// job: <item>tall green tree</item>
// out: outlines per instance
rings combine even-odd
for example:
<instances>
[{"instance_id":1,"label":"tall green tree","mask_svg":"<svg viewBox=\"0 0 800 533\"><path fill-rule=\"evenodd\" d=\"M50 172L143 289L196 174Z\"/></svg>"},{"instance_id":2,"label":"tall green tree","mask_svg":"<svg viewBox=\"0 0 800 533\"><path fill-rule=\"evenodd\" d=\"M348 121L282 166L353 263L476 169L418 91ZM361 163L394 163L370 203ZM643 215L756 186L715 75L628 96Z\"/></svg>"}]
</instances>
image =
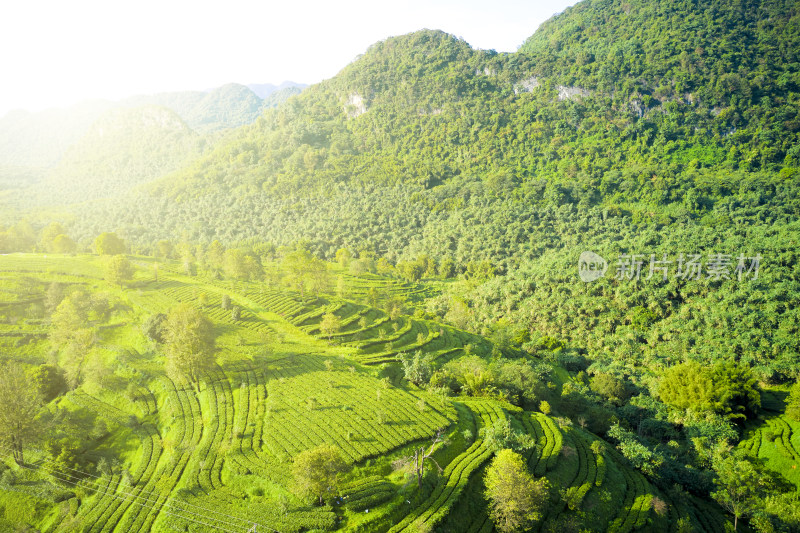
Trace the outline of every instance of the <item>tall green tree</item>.
<instances>
[{"instance_id":1,"label":"tall green tree","mask_svg":"<svg viewBox=\"0 0 800 533\"><path fill-rule=\"evenodd\" d=\"M229 277L236 279L248 280L251 279L260 279L263 275L263 268L258 257L241 249L233 248L225 251L223 257L223 266L225 274Z\"/></svg>"},{"instance_id":2,"label":"tall green tree","mask_svg":"<svg viewBox=\"0 0 800 533\"><path fill-rule=\"evenodd\" d=\"M315 257L307 250L303 248L299 249L289 253L285 256L282 262L282 266L290 285L304 295L307 290L314 292L320 292L326 289L330 282L330 277L325 263L321 260Z\"/></svg>"},{"instance_id":3,"label":"tall green tree","mask_svg":"<svg viewBox=\"0 0 800 533\"><path fill-rule=\"evenodd\" d=\"M55 240L58 236L66 233L63 227L58 222L53 222L41 230L40 247L44 250L50 252L55 252L53 245Z\"/></svg>"},{"instance_id":4,"label":"tall green tree","mask_svg":"<svg viewBox=\"0 0 800 533\"><path fill-rule=\"evenodd\" d=\"M422 278L426 271L426 264L419 261L403 261L397 263L397 269L404 279L412 283L419 281Z\"/></svg>"},{"instance_id":5,"label":"tall green tree","mask_svg":"<svg viewBox=\"0 0 800 533\"><path fill-rule=\"evenodd\" d=\"M157 242L154 247L154 256L158 259L169 259L173 256L174 246L169 240L163 239Z\"/></svg>"},{"instance_id":6,"label":"tall green tree","mask_svg":"<svg viewBox=\"0 0 800 533\"><path fill-rule=\"evenodd\" d=\"M60 283L54 281L49 284L45 294L45 307L48 313L53 313L64 298L64 286Z\"/></svg>"},{"instance_id":7,"label":"tall green tree","mask_svg":"<svg viewBox=\"0 0 800 533\"><path fill-rule=\"evenodd\" d=\"M211 366L214 362L214 350L215 338L213 330L213 323L199 311L189 304L185 303L177 306L170 311L165 322L163 335L164 341L164 348L167 358L167 370L170 374L183 376L196 386L199 386L203 371Z\"/></svg>"},{"instance_id":8,"label":"tall green tree","mask_svg":"<svg viewBox=\"0 0 800 533\"><path fill-rule=\"evenodd\" d=\"M338 316L333 313L326 313L321 320L319 328L321 333L326 336L327 336L329 341L330 341L332 334L338 332L341 328L342 321Z\"/></svg>"},{"instance_id":9,"label":"tall green tree","mask_svg":"<svg viewBox=\"0 0 800 533\"><path fill-rule=\"evenodd\" d=\"M341 267L346 268L349 266L350 261L352 258L352 254L347 248L341 248L336 251L335 258Z\"/></svg>"},{"instance_id":10,"label":"tall green tree","mask_svg":"<svg viewBox=\"0 0 800 533\"><path fill-rule=\"evenodd\" d=\"M294 487L301 497L316 497L321 505L325 497L335 495L338 491L339 476L346 471L347 465L341 456L339 449L328 444L323 444L315 448L303 451L295 457L293 465Z\"/></svg>"},{"instance_id":11,"label":"tall green tree","mask_svg":"<svg viewBox=\"0 0 800 533\"><path fill-rule=\"evenodd\" d=\"M717 477L715 483L717 490L711 493L712 497L724 508L734 516L734 531L738 526L738 520L751 514L762 506L764 497L781 485L775 475L740 449L730 449L726 447L721 447L715 451L713 467Z\"/></svg>"},{"instance_id":12,"label":"tall green tree","mask_svg":"<svg viewBox=\"0 0 800 533\"><path fill-rule=\"evenodd\" d=\"M64 234L58 234L53 240L50 247L51 251L55 253L64 254L72 254L76 252L77 248L76 244L68 235Z\"/></svg>"},{"instance_id":13,"label":"tall green tree","mask_svg":"<svg viewBox=\"0 0 800 533\"><path fill-rule=\"evenodd\" d=\"M214 240L208 247L205 254L205 261L208 269L220 271L223 267L225 249L223 246L218 240Z\"/></svg>"},{"instance_id":14,"label":"tall green tree","mask_svg":"<svg viewBox=\"0 0 800 533\"><path fill-rule=\"evenodd\" d=\"M433 363L434 358L432 354L423 354L422 350L418 350L413 354L409 354L405 352L398 354L398 358L402 364L405 379L417 385L421 386L427 384L430 380L432 376L434 368Z\"/></svg>"},{"instance_id":15,"label":"tall green tree","mask_svg":"<svg viewBox=\"0 0 800 533\"><path fill-rule=\"evenodd\" d=\"M126 251L126 247L125 242L114 233L110 232L103 232L94 240L94 248L96 253L100 255L113 255L124 254Z\"/></svg>"},{"instance_id":16,"label":"tall green tree","mask_svg":"<svg viewBox=\"0 0 800 533\"><path fill-rule=\"evenodd\" d=\"M665 371L659 383L658 394L664 402L679 409L690 409L698 412L709 411L722 415L731 420L744 419L755 414L760 407L760 392L756 378L750 369L742 364L731 362L721 362L709 367L705 367L696 362L691 361L671 367Z\"/></svg>"},{"instance_id":17,"label":"tall green tree","mask_svg":"<svg viewBox=\"0 0 800 533\"><path fill-rule=\"evenodd\" d=\"M31 383L37 388L41 397L44 402L49 402L68 390L68 385L64 371L58 367L53 365L42 364L28 371L27 373Z\"/></svg>"},{"instance_id":18,"label":"tall green tree","mask_svg":"<svg viewBox=\"0 0 800 533\"><path fill-rule=\"evenodd\" d=\"M135 270L130 261L124 255L118 254L120 255L115 255L108 259L105 265L105 280L116 285L121 286L133 279Z\"/></svg>"},{"instance_id":19,"label":"tall green tree","mask_svg":"<svg viewBox=\"0 0 800 533\"><path fill-rule=\"evenodd\" d=\"M480 429L480 433L484 441L485 446L492 451L499 451L504 449L519 452L530 449L536 446L534 439L529 435L521 431L512 429L511 419L498 418L490 425Z\"/></svg>"},{"instance_id":20,"label":"tall green tree","mask_svg":"<svg viewBox=\"0 0 800 533\"><path fill-rule=\"evenodd\" d=\"M51 318L51 327L49 337L54 348L59 350L62 365L67 374L70 385L74 388L80 384L84 362L95 341L95 330L92 326L89 317L90 312L103 314L103 310L98 309L103 306L98 304L97 309L93 309L92 298L83 292L77 291L65 297L57 307Z\"/></svg>"},{"instance_id":21,"label":"tall green tree","mask_svg":"<svg viewBox=\"0 0 800 533\"><path fill-rule=\"evenodd\" d=\"M590 389L603 397L615 403L620 404L627 400L630 395L623 380L618 377L608 373L603 372L599 372L592 377L590 381Z\"/></svg>"},{"instance_id":22,"label":"tall green tree","mask_svg":"<svg viewBox=\"0 0 800 533\"><path fill-rule=\"evenodd\" d=\"M0 369L0 442L11 449L14 460L20 465L24 464L24 449L26 445L33 441L39 436L41 428L37 419L42 403L42 398L38 387L32 386L29 377L21 366L12 362L7 362Z\"/></svg>"},{"instance_id":23,"label":"tall green tree","mask_svg":"<svg viewBox=\"0 0 800 533\"><path fill-rule=\"evenodd\" d=\"M499 532L512 533L529 529L534 522L540 519L548 498L548 481L544 478L537 480L529 473L521 456L512 450L504 449L499 451L488 468L485 477L486 493L490 507L490 516Z\"/></svg>"},{"instance_id":24,"label":"tall green tree","mask_svg":"<svg viewBox=\"0 0 800 533\"><path fill-rule=\"evenodd\" d=\"M164 338L167 316L162 313L155 313L146 318L142 325L142 332L150 339L158 343L164 343Z\"/></svg>"}]
</instances>

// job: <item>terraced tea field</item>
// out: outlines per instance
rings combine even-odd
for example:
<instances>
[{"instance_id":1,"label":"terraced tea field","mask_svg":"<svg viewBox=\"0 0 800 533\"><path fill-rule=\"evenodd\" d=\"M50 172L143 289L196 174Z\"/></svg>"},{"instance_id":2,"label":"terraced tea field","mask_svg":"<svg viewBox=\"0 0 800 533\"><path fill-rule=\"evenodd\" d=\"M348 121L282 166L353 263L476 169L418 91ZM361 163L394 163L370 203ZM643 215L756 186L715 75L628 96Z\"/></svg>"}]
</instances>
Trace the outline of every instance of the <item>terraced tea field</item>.
<instances>
[{"instance_id":1,"label":"terraced tea field","mask_svg":"<svg viewBox=\"0 0 800 533\"><path fill-rule=\"evenodd\" d=\"M8 448L0 449L0 531L28 526L45 532L254 531L294 532L320 530L383 531L493 531L482 496L482 476L493 452L485 445L481 430L503 419L533 437L536 446L524 453L531 473L550 479L554 497L537 530L551 530L573 515L590 512L613 531L668 531L670 520L688 516L700 531L717 531L721 518L676 501L669 518L657 516L650 507L654 496L668 500L606 443L599 454L590 445L598 439L584 431L560 425L553 418L489 398L451 398L378 377L383 365L397 361L400 353L429 353L437 367L468 352L488 357L492 347L486 339L441 324L404 315L392 317L382 310L329 294L301 295L280 286L185 276L176 264L161 264L156 282L150 259L136 257L137 275L123 288L103 280L103 261L93 256L0 256L0 340L3 356L33 367L42 363L67 364L70 353L52 349L49 301L55 282L64 295L77 290L107 306L84 324L93 331L93 345L84 358L83 375L74 388L52 400L45 410L69 420L74 434L62 436L75 444L73 454L53 454L55 443L43 437L27 448L25 465L16 465ZM144 335L142 325L152 315L167 312L182 302L193 305L211 320L216 338L216 363L202 371L199 385L167 373L162 348ZM322 444L335 445L349 468L336 497L319 506L296 496L291 463L301 452ZM443 472L432 473L420 488L391 464L442 431L446 439L433 453ZM383 284L395 294L417 291L411 286L370 276L346 278L352 294ZM797 453L797 433L792 425L774 419L775 438L768 443ZM340 319L337 331L323 333L321 323L327 313ZM224 298L239 310L238 318L221 304Z\"/></svg>"},{"instance_id":2,"label":"terraced tea field","mask_svg":"<svg viewBox=\"0 0 800 533\"><path fill-rule=\"evenodd\" d=\"M741 442L739 446L749 451L752 455L764 460L769 467L778 472L790 482L800 487L800 422L795 421L781 414L773 414L766 417L761 425L750 430L746 439Z\"/></svg>"}]
</instances>

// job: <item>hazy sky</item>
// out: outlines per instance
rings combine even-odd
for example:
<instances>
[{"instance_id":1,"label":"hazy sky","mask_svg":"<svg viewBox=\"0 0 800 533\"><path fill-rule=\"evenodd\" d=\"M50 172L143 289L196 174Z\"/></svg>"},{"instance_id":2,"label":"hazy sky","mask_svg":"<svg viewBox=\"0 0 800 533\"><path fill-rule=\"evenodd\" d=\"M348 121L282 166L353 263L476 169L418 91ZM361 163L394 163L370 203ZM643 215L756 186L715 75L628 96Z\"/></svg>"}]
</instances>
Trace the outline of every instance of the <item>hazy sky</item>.
<instances>
[{"instance_id":1,"label":"hazy sky","mask_svg":"<svg viewBox=\"0 0 800 533\"><path fill-rule=\"evenodd\" d=\"M539 24L578 0L425 1L393 2L391 7L381 7L381 3L367 0L327 1L282 0L278 2L231 0L208 3L202 0L9 0L0 6L0 116L12 108L35 110L70 104L88 98L117 99L136 94L216 87L229 82L248 83L278 83L287 80L311 84L331 77L376 41L424 28L439 29L463 38L474 47L514 52Z\"/></svg>"}]
</instances>

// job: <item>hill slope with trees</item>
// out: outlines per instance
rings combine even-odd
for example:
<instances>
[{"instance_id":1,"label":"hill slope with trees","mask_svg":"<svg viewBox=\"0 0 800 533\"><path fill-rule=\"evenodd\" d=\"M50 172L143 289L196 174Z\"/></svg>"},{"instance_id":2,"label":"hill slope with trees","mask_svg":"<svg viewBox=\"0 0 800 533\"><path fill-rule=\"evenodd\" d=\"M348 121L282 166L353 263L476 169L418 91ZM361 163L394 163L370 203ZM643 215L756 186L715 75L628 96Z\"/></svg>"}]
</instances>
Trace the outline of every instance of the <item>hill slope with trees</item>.
<instances>
[{"instance_id":1,"label":"hill slope with trees","mask_svg":"<svg viewBox=\"0 0 800 533\"><path fill-rule=\"evenodd\" d=\"M379 289L346 276L375 276L424 285L407 303L414 317L368 338L368 317L330 300L292 317L320 342L336 342L336 324L354 333L346 339L364 349L363 365L396 363L416 386L474 397L502 397L524 410L512 422L525 433L556 435L529 416L531 411L556 412L568 427L553 460L531 466L565 489L553 514L541 516L542 530L564 528L572 513L585 526L598 511L615 530L629 531L716 514L680 498L685 491L722 505L736 521L743 517L761 532L797 529L797 424L793 417L800 358L800 231L799 114L800 38L797 2L764 0L659 3L653 0L584 1L544 24L515 54L478 50L440 31L425 30L378 42L337 75L263 112L254 123L207 140L201 152L161 173L125 177L112 196L75 207L61 201L59 214L3 209L2 252L46 249L63 230L85 250L100 232L116 231L136 253L177 256L181 278L201 272L211 286L226 275L275 283L274 274L254 267L280 258L301 298L319 289L323 259L340 265L339 295L356 292L372 305L381 299ZM471 446L462 432L464 448L426 499L414 502L414 512L376 518L375 530L435 527L462 531L458 509L479 509L498 517L498 500L490 511L478 485L459 483L461 468L489 468L482 445ZM484 339L477 360L462 343L457 359L427 366L422 355L401 357L392 346L446 342L426 322L438 322ZM617 460L636 470L617 469L613 484L631 488L630 493L593 492L583 465L594 436L604 437ZM528 369L513 367L513 360L551 364L550 381L527 387ZM589 251L607 262L600 280L581 281L581 256ZM464 404L485 432L500 416L491 406ZM278 457L310 446L268 442ZM225 246L233 257L250 257L247 269L225 266ZM61 215L63 224L40 238L35 230ZM613 498L624 498L624 512L609 518ZM692 526L714 532L724 528L721 520ZM387 315L399 309L386 286ZM497 429L511 448L512 425ZM308 412L317 412L319 398L305 399ZM663 519L664 504L679 514ZM383 494L385 486L376 479L372 491Z\"/></svg>"}]
</instances>

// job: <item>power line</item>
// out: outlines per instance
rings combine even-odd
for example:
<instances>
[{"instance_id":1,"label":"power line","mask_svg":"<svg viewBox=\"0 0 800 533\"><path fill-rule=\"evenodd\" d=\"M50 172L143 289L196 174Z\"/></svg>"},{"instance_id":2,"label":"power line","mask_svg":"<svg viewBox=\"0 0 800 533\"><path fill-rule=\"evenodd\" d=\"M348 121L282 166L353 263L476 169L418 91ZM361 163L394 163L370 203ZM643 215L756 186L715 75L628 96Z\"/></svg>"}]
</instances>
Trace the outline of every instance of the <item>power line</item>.
<instances>
[{"instance_id":1,"label":"power line","mask_svg":"<svg viewBox=\"0 0 800 533\"><path fill-rule=\"evenodd\" d=\"M219 518L207 517L214 521L238 528L252 526L250 531L258 525L276 533L280 533L279 531L252 521L182 501L171 500L168 496L158 493L141 489L135 494L118 490L112 494L105 486L99 488L88 486L92 484L99 485L99 481L89 481L80 477L58 470L54 467L40 466L41 470L49 473L61 481L74 486L83 486L98 493L102 490L104 494L121 501L155 509L159 498L168 500L161 504L160 512L212 527L217 527L170 512L163 509L165 507L179 513L184 513L205 518L205 516L195 512L175 506L177 504L193 507L208 513L212 513L248 524L243 526ZM64 466L68 470L100 480L104 478L83 471ZM117 490L122 484L135 489L137 488L120 480L117 484ZM144 493L155 496L155 501L141 494ZM42 461L55 464L52 460L41 458ZM36 470L35 468L20 465L27 469ZM40 453L45 453L32 447L31 449ZM10 456L0 454L8 460ZM0 446L8 452L8 447ZM141 503L136 499L140 499L147 503ZM217 528L228 531L224 528Z\"/></svg>"},{"instance_id":2,"label":"power line","mask_svg":"<svg viewBox=\"0 0 800 533\"><path fill-rule=\"evenodd\" d=\"M245 522L249 525L257 525L265 527L253 521L206 508L206 507L196 505L180 500L172 500L175 504L179 504L220 515L229 518ZM60 468L64 468L73 472L100 480L103 478L87 472L62 465L58 465L52 460L42 457L41 460L55 465ZM142 498L150 502L150 499L140 495L143 493L152 495L158 498L165 498L163 494L157 492L145 490L143 488L138 490L138 493L131 496ZM137 487L121 480L117 485L125 485L135 490ZM32 447L28 448L45 456L46 452ZM11 449L0 445L0 448L5 448L7 452ZM180 511L192 513L191 511L180 509ZM82 479L77 476L69 476L78 479Z\"/></svg>"},{"instance_id":3,"label":"power line","mask_svg":"<svg viewBox=\"0 0 800 533\"><path fill-rule=\"evenodd\" d=\"M140 488L137 494L132 494L128 492L118 491L119 493L136 498L140 498L148 502L157 502L159 498L168 498L168 496L152 491L147 491ZM175 504L180 504L196 508L206 512L210 512L236 520L245 522L249 525L256 524L255 522L216 511L201 506L190 504L188 502L172 500ZM54 467L40 467L47 472L55 472L64 476L76 479L85 484L93 483L98 485L98 482L91 482L86 480L79 476L75 476L58 470ZM74 472L101 480L101 477L79 470L67 467L62 467ZM198 516L199 514L185 509L175 508L176 511L184 512ZM138 488L125 482L119 481L118 486L123 484L135 490ZM236 526L236 524L215 518L214 520ZM152 500L148 497L142 495L142 493L153 495L156 500ZM55 464L55 462L42 457L42 461ZM164 505L170 505L166 503ZM40 450L35 450L41 452Z\"/></svg>"},{"instance_id":4,"label":"power line","mask_svg":"<svg viewBox=\"0 0 800 533\"><path fill-rule=\"evenodd\" d=\"M232 530L197 520L175 513L162 509L165 504L158 511L177 518L190 521L202 525L216 529L228 533L238 533L240 531ZM102 494L127 503L139 505L141 507L152 510L156 509L155 505L150 505L122 497L115 493L110 493L106 491ZM49 473L59 480L71 486L80 487L80 481L76 482L66 478L71 476L66 475L62 477L58 474L64 474L56 471L50 471ZM29 466L19 465L23 468L30 470L36 471L37 469ZM100 490L86 487L90 490L95 490L96 493ZM0 455L8 460L8 456L0 454ZM188 513L197 516L201 516L194 513Z\"/></svg>"},{"instance_id":5,"label":"power line","mask_svg":"<svg viewBox=\"0 0 800 533\"><path fill-rule=\"evenodd\" d=\"M235 516L212 510L202 506L179 500L171 500L176 504L184 505L188 507L193 507L202 511L209 512L244 522L256 526L256 522ZM100 480L102 477L67 466L59 465L50 459L42 457L41 460L55 465L59 468L64 468L73 472ZM149 498L140 495L143 493L152 495L158 498L165 498L163 494L149 490L139 489L139 493L132 496L142 498L149 501ZM139 488L122 480L117 485L124 485L134 490ZM30 447L28 448L43 455L47 454L41 450ZM5 448L7 452L11 450L7 447L4 447L0 444L0 448ZM181 509L179 510L191 513L192 511ZM81 479L77 476L70 476L76 479Z\"/></svg>"}]
</instances>

